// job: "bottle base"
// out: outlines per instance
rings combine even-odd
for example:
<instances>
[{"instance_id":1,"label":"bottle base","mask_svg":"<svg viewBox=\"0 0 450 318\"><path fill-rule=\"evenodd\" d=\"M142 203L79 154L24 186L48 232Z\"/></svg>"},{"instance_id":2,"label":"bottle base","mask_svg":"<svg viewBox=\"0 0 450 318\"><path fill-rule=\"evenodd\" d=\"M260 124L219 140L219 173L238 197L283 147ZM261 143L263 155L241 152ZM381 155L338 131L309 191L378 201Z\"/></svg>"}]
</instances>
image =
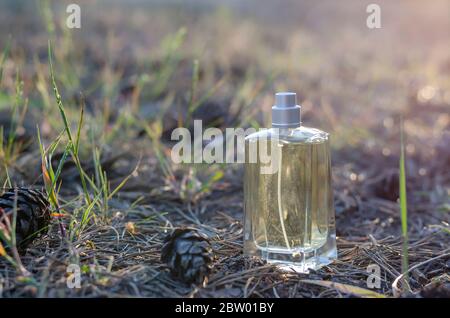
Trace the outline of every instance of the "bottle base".
<instances>
[{"instance_id":1,"label":"bottle base","mask_svg":"<svg viewBox=\"0 0 450 318\"><path fill-rule=\"evenodd\" d=\"M257 247L256 245L252 244L245 249L245 254L251 256L255 256L265 260L270 264L274 264L279 269L283 271L301 273L309 273L310 270L317 270L324 266L328 265L337 259L337 250L335 240L333 237L322 247L315 249L300 251L302 250L293 250L274 248Z\"/></svg>"},{"instance_id":2,"label":"bottle base","mask_svg":"<svg viewBox=\"0 0 450 318\"><path fill-rule=\"evenodd\" d=\"M278 269L284 271L300 273L309 273L310 270L317 270L324 266L328 265L334 261L337 258L336 251L330 251L326 254L318 254L316 249L316 251L300 253L300 255L291 256L287 261L285 255L276 254L274 253L262 252L262 257L267 260L268 263L276 265Z\"/></svg>"}]
</instances>

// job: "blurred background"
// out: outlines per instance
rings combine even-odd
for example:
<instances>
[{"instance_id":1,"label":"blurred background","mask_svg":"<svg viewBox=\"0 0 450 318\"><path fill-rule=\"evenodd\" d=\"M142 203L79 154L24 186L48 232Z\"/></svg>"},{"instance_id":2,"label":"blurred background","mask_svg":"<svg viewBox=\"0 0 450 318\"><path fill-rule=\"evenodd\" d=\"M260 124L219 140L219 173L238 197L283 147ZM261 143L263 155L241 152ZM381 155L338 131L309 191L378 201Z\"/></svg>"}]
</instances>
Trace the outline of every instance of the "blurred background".
<instances>
[{"instance_id":1,"label":"blurred background","mask_svg":"<svg viewBox=\"0 0 450 318\"><path fill-rule=\"evenodd\" d=\"M424 110L449 103L449 53L450 13L448 1L434 1L430 4L419 1L380 1L382 28L370 30L366 25L368 1L251 1L135 1L77 1L81 8L81 29L68 29L65 25L68 14L66 8L70 1L2 1L0 42L3 48L11 38L11 54L4 67L4 95L15 90L15 73L19 68L31 107L44 107L45 99L36 87L36 73L40 71L47 72L47 40L53 40L58 75L65 100L82 91L95 110L101 110L106 98L114 110L124 107L121 95L131 94L136 85L140 85L139 103L160 101L172 93L178 108L186 108L185 100L189 98L194 63L198 63L198 100L207 95L205 100L217 117L223 117L219 110L238 114L238 121L253 122L268 125L273 91L290 90L297 91L304 108L306 122L324 129L345 134L345 138L335 142L346 144L368 140L365 130L372 126L382 129L391 123L393 136L398 135L396 118L389 118L401 111L415 114L414 119L423 122L430 129L434 126L446 126L446 114L433 118ZM410 135L422 134L407 125ZM7 104L7 96L2 96L2 105Z\"/></svg>"}]
</instances>

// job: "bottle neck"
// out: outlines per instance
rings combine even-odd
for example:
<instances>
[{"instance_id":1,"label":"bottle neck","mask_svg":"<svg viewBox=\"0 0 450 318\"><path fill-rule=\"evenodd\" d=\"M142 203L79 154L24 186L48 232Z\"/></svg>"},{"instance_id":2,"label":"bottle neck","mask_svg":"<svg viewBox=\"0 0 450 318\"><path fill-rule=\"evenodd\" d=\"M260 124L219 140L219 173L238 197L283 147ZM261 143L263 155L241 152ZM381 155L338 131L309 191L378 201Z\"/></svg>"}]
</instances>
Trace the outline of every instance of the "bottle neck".
<instances>
[{"instance_id":1,"label":"bottle neck","mask_svg":"<svg viewBox=\"0 0 450 318\"><path fill-rule=\"evenodd\" d=\"M301 127L301 125L299 125L295 127L283 128L274 127L271 129L275 129L277 130L279 135L282 136L290 136L294 134L295 130Z\"/></svg>"}]
</instances>

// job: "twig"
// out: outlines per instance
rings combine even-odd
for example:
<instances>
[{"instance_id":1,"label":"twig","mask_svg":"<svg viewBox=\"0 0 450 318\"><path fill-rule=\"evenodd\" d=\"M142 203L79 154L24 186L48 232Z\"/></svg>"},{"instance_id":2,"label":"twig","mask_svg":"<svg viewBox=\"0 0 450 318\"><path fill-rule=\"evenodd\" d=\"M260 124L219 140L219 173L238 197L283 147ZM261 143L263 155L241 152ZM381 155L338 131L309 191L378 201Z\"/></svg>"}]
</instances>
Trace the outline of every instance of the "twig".
<instances>
[{"instance_id":1,"label":"twig","mask_svg":"<svg viewBox=\"0 0 450 318\"><path fill-rule=\"evenodd\" d=\"M446 250L442 252L445 253L425 261L417 264L411 267L406 271L397 277L394 281L392 285L393 293L394 297L399 297L401 294L401 290L397 286L398 282L407 274L412 271L424 265L434 261L438 259L450 256L450 253L446 253L449 249Z\"/></svg>"}]
</instances>

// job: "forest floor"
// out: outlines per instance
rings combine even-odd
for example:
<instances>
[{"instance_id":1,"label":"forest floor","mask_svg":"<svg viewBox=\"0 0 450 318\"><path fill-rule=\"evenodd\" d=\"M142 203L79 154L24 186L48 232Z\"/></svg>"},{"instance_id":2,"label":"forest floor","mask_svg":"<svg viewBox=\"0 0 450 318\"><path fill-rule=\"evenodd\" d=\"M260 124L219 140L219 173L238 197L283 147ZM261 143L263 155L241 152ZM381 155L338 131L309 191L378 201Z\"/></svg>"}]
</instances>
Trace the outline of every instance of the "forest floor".
<instances>
[{"instance_id":1,"label":"forest floor","mask_svg":"<svg viewBox=\"0 0 450 318\"><path fill-rule=\"evenodd\" d=\"M54 77L73 136L78 131L81 108L85 110L78 140L77 158L84 173L85 188L75 158L68 156L56 181L61 215L53 220L47 232L35 240L20 259L30 275L22 276L5 258L0 258L0 297L358 297L373 296L450 297L450 101L449 10L447 1L435 1L432 7L418 1L405 4L380 1L385 13L381 30L367 29L365 2L348 0L345 9L332 2L286 1L286 7L275 9L269 0L255 11L253 2L218 7L203 1L185 6L174 1L171 5L110 5L80 1L82 9L82 29L73 31L65 27L65 2L18 5L13 1L0 4L0 48L4 53L0 86L0 124L6 137L12 122L16 123L13 146L0 151L0 183L38 188L44 187L38 135L46 148L58 141L51 160L55 172L71 142L54 94L49 68L48 43L52 46ZM274 91L295 90L302 105L303 123L331 133L334 197L339 260L319 270L304 274L286 273L265 262L243 256L243 169L241 165L174 164L170 158L172 130L179 126L192 128L192 119L203 119L203 127L266 127L269 123ZM210 237L216 257L207 286L186 285L171 276L167 266L160 261L161 241L172 228L186 225L197 228ZM394 281L402 274L403 244L399 199L400 117L404 123L408 238L409 288L400 282L393 288ZM81 288L67 288L67 265L81 266ZM381 277L380 288L368 289L369 265L379 265ZM65 226L65 237L61 232L60 222Z\"/></svg>"}]
</instances>

